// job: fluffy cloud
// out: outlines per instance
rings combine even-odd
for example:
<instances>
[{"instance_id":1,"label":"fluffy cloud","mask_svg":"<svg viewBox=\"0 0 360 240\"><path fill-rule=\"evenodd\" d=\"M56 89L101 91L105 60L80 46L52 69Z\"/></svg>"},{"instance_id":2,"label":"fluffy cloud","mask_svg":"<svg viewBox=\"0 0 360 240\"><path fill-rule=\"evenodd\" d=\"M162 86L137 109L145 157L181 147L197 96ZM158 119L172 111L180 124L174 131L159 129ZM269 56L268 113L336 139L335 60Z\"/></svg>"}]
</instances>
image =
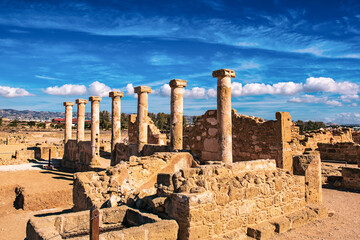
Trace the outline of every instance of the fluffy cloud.
<instances>
[{"instance_id":1,"label":"fluffy cloud","mask_svg":"<svg viewBox=\"0 0 360 240\"><path fill-rule=\"evenodd\" d=\"M206 98L208 97L206 93L206 89L204 88L195 87L191 89L185 89L184 92L184 97L187 98L192 98L197 99Z\"/></svg>"},{"instance_id":2,"label":"fluffy cloud","mask_svg":"<svg viewBox=\"0 0 360 240\"><path fill-rule=\"evenodd\" d=\"M89 89L88 89L90 94L92 95L104 97L108 96L110 91L117 91L117 89L112 89L108 86L104 84L97 81L96 81L89 85Z\"/></svg>"},{"instance_id":3,"label":"fluffy cloud","mask_svg":"<svg viewBox=\"0 0 360 240\"><path fill-rule=\"evenodd\" d=\"M305 96L298 97L294 97L288 100L288 102L297 103L322 103L327 105L338 106L342 106L342 103L338 102L340 101L333 100L329 100L329 98L327 97L318 97L311 95L303 95Z\"/></svg>"},{"instance_id":4,"label":"fluffy cloud","mask_svg":"<svg viewBox=\"0 0 360 240\"><path fill-rule=\"evenodd\" d=\"M20 88L16 88L5 86L0 86L0 96L7 98L19 97L28 96L33 96L29 92L24 89Z\"/></svg>"},{"instance_id":5,"label":"fluffy cloud","mask_svg":"<svg viewBox=\"0 0 360 240\"><path fill-rule=\"evenodd\" d=\"M351 102L355 100L360 100L360 99L359 95L353 94L355 95L346 95L340 96L340 99L344 102Z\"/></svg>"},{"instance_id":6,"label":"fluffy cloud","mask_svg":"<svg viewBox=\"0 0 360 240\"><path fill-rule=\"evenodd\" d=\"M169 97L171 94L171 86L170 88L169 84L163 84L165 85L161 86L160 91L160 95L164 97Z\"/></svg>"},{"instance_id":7,"label":"fluffy cloud","mask_svg":"<svg viewBox=\"0 0 360 240\"><path fill-rule=\"evenodd\" d=\"M44 92L51 95L82 95L86 93L87 91L86 86L82 85L65 84L65 85L58 87L59 86L49 87L44 90L41 90Z\"/></svg>"},{"instance_id":8,"label":"fluffy cloud","mask_svg":"<svg viewBox=\"0 0 360 240\"><path fill-rule=\"evenodd\" d=\"M125 86L126 95L130 95L134 97L138 96L134 93L134 88L133 84L129 83L131 84L127 84L126 88Z\"/></svg>"},{"instance_id":9,"label":"fluffy cloud","mask_svg":"<svg viewBox=\"0 0 360 240\"><path fill-rule=\"evenodd\" d=\"M309 77L304 85L304 91L307 92L325 92L336 93L346 95L351 95L356 94L360 92L360 85L346 81L342 82L337 82L330 78L318 77L320 78Z\"/></svg>"},{"instance_id":10,"label":"fluffy cloud","mask_svg":"<svg viewBox=\"0 0 360 240\"><path fill-rule=\"evenodd\" d=\"M237 82L233 82L232 85L232 95L235 97L253 95L261 95L265 94L278 95L291 95L296 94L302 91L302 84L298 84L293 82L282 82L271 85L260 83L262 84L256 83L247 84L243 86L242 85L242 84Z\"/></svg>"},{"instance_id":11,"label":"fluffy cloud","mask_svg":"<svg viewBox=\"0 0 360 240\"><path fill-rule=\"evenodd\" d=\"M336 123L343 124L360 124L360 113L340 113L339 115L338 113L333 121Z\"/></svg>"}]
</instances>

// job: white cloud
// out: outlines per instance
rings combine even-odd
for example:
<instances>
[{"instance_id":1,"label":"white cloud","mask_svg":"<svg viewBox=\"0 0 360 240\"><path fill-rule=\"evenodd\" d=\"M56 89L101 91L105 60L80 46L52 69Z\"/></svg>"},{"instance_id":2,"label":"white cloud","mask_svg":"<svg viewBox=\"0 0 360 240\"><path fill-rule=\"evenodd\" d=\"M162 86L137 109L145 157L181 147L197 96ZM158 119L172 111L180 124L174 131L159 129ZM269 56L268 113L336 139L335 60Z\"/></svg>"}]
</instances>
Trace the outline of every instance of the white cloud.
<instances>
[{"instance_id":1,"label":"white cloud","mask_svg":"<svg viewBox=\"0 0 360 240\"><path fill-rule=\"evenodd\" d=\"M108 86L103 83L101 83L97 81L95 81L89 85L89 92L91 95L104 97L108 96L110 91L119 91L116 89L112 89Z\"/></svg>"},{"instance_id":2,"label":"white cloud","mask_svg":"<svg viewBox=\"0 0 360 240\"><path fill-rule=\"evenodd\" d=\"M35 75L36 78L44 79L53 80L59 80L61 79L50 77L39 75Z\"/></svg>"},{"instance_id":3,"label":"white cloud","mask_svg":"<svg viewBox=\"0 0 360 240\"><path fill-rule=\"evenodd\" d=\"M185 89L184 92L184 97L187 98L194 98L196 99L207 98L206 92L205 88L193 87L195 88L189 89Z\"/></svg>"},{"instance_id":4,"label":"white cloud","mask_svg":"<svg viewBox=\"0 0 360 240\"><path fill-rule=\"evenodd\" d=\"M352 94L356 94L360 91L360 87L358 84L349 82L348 81L340 82L336 82L331 78L320 77L316 78L315 77L311 77L306 80L306 82L304 85L304 91L309 92L328 92L341 94L348 95Z\"/></svg>"},{"instance_id":5,"label":"white cloud","mask_svg":"<svg viewBox=\"0 0 360 240\"><path fill-rule=\"evenodd\" d=\"M353 94L355 95L346 95L340 96L340 99L344 102L351 102L355 100L359 100L360 99L359 95Z\"/></svg>"},{"instance_id":6,"label":"white cloud","mask_svg":"<svg viewBox=\"0 0 360 240\"><path fill-rule=\"evenodd\" d=\"M323 52L325 51L318 46L314 46L312 47L301 49L293 50L293 52L304 53L309 53L313 54L317 56L323 56Z\"/></svg>"},{"instance_id":7,"label":"white cloud","mask_svg":"<svg viewBox=\"0 0 360 240\"><path fill-rule=\"evenodd\" d=\"M217 91L216 90L211 88L212 89L208 89L206 94L208 94L206 95L210 98L214 98L217 97Z\"/></svg>"},{"instance_id":8,"label":"white cloud","mask_svg":"<svg viewBox=\"0 0 360 240\"><path fill-rule=\"evenodd\" d=\"M44 88L42 91L48 94L53 95L82 95L86 93L87 91L86 86L82 85L64 84L66 85L64 85L60 87L56 86L52 87L49 87L44 90Z\"/></svg>"},{"instance_id":9,"label":"white cloud","mask_svg":"<svg viewBox=\"0 0 360 240\"><path fill-rule=\"evenodd\" d=\"M264 94L279 95L293 95L298 93L302 91L302 85L300 82L300 84L292 82L282 82L271 85L262 83L261 84L257 83L245 84L247 85L242 86L242 84L237 82L233 82L232 85L232 95L235 97L251 95L260 95Z\"/></svg>"},{"instance_id":10,"label":"white cloud","mask_svg":"<svg viewBox=\"0 0 360 240\"><path fill-rule=\"evenodd\" d=\"M0 86L0 96L7 98L21 97L26 96L33 96L29 92L24 89L20 88L16 88L5 86Z\"/></svg>"},{"instance_id":11,"label":"white cloud","mask_svg":"<svg viewBox=\"0 0 360 240\"><path fill-rule=\"evenodd\" d=\"M342 106L342 103L338 101L334 100L329 100L329 98L327 97L318 97L311 95L303 95L305 96L298 97L294 97L288 100L288 102L297 103L322 103L327 105L338 106Z\"/></svg>"},{"instance_id":12,"label":"white cloud","mask_svg":"<svg viewBox=\"0 0 360 240\"><path fill-rule=\"evenodd\" d=\"M352 103L351 106L353 107L357 107L359 105L356 103Z\"/></svg>"},{"instance_id":13,"label":"white cloud","mask_svg":"<svg viewBox=\"0 0 360 240\"><path fill-rule=\"evenodd\" d=\"M132 83L128 83L130 84L127 84L125 88L122 90L125 91L125 94L134 97L132 98L137 98L137 95L134 91L134 87Z\"/></svg>"},{"instance_id":14,"label":"white cloud","mask_svg":"<svg viewBox=\"0 0 360 240\"><path fill-rule=\"evenodd\" d=\"M339 115L338 113L333 121L336 123L343 124L360 124L360 113L340 113Z\"/></svg>"},{"instance_id":15,"label":"white cloud","mask_svg":"<svg viewBox=\"0 0 360 240\"><path fill-rule=\"evenodd\" d=\"M171 86L170 88L169 84L163 84L165 85L161 86L160 91L160 95L164 97L170 97L171 93Z\"/></svg>"},{"instance_id":16,"label":"white cloud","mask_svg":"<svg viewBox=\"0 0 360 240\"><path fill-rule=\"evenodd\" d=\"M240 63L242 64L238 67L233 69L236 70L241 70L254 69L258 69L260 68L260 64L256 63L252 61L245 61Z\"/></svg>"}]
</instances>

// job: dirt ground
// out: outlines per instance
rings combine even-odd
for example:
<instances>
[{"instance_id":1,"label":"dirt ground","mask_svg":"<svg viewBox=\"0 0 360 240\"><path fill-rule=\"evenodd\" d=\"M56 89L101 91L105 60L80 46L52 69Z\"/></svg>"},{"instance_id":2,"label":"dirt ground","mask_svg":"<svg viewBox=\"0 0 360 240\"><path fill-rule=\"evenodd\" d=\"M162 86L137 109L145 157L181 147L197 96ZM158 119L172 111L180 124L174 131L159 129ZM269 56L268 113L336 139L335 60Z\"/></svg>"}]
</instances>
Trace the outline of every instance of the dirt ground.
<instances>
[{"instance_id":1,"label":"dirt ground","mask_svg":"<svg viewBox=\"0 0 360 240\"><path fill-rule=\"evenodd\" d=\"M360 239L360 193L341 191L342 190L327 189L323 188L323 204L329 208L335 211L335 216L320 221L316 221L282 234L273 239L280 240L352 240Z\"/></svg>"},{"instance_id":2,"label":"dirt ground","mask_svg":"<svg viewBox=\"0 0 360 240\"><path fill-rule=\"evenodd\" d=\"M24 239L26 235L26 225L27 221L31 216L51 212L59 212L72 207L72 190L73 174L55 171L41 170L37 171L31 170L33 171L0 172L0 240ZM15 199L15 186L20 186L24 188L24 206L25 210L14 208L13 203ZM42 210L46 208L50 208L47 210Z\"/></svg>"}]
</instances>

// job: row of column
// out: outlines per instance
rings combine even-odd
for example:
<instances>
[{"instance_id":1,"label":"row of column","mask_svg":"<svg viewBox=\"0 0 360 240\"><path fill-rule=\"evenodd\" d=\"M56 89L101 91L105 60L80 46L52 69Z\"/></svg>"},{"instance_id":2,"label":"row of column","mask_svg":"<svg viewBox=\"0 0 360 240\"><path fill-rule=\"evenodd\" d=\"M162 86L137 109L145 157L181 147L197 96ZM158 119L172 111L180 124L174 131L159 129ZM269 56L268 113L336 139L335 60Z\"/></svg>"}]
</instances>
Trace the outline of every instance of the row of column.
<instances>
[{"instance_id":1,"label":"row of column","mask_svg":"<svg viewBox=\"0 0 360 240\"><path fill-rule=\"evenodd\" d=\"M217 114L219 133L218 142L219 140L219 160L228 163L232 163L232 126L231 103L231 78L235 78L235 71L227 69L222 69L214 71L212 75L217 78ZM173 151L178 151L183 149L183 89L187 86L187 81L178 79L174 79L169 82L171 89L171 147ZM134 91L138 96L137 123L137 141L138 153L140 153L147 142L148 130L148 124L147 120L148 112L148 94L151 93L151 87L143 86L134 87ZM112 99L112 134L111 149L113 154L116 143L121 142L121 99L124 94L118 91L113 91L108 94ZM101 97L93 96L88 99L91 103L91 140L92 154L93 158L99 157L99 103L102 99ZM76 102L78 106L77 115L77 141L84 141L85 112L85 105L88 101L84 99L77 99ZM64 102L65 110L65 143L71 138L72 112L73 102Z\"/></svg>"}]
</instances>

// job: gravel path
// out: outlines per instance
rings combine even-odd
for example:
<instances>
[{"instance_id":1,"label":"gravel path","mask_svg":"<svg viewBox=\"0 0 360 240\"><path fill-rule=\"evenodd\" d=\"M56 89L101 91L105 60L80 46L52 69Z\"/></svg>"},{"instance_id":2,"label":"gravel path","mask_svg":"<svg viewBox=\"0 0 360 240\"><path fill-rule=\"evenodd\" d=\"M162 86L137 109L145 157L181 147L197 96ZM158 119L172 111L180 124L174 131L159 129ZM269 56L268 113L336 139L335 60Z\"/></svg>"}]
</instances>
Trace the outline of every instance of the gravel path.
<instances>
[{"instance_id":1,"label":"gravel path","mask_svg":"<svg viewBox=\"0 0 360 240\"><path fill-rule=\"evenodd\" d=\"M13 165L6 165L0 166L0 172L9 172L16 171L33 170L38 171L43 170L43 166L48 164L48 162L46 161L42 161L42 162L32 163ZM59 163L59 161L57 160L52 160L52 166L54 163L56 167Z\"/></svg>"}]
</instances>

